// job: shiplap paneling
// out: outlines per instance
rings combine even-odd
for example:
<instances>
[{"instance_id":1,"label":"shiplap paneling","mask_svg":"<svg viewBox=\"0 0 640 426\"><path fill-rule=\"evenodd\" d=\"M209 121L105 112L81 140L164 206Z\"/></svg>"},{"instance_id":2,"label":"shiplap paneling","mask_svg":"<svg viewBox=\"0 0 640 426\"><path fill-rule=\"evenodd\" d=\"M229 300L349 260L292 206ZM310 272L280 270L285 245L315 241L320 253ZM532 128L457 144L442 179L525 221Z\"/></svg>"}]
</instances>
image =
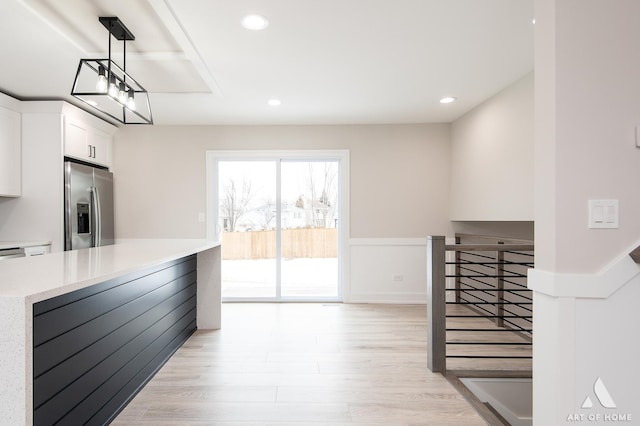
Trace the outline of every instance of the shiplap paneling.
<instances>
[{"instance_id":1,"label":"shiplap paneling","mask_svg":"<svg viewBox=\"0 0 640 426\"><path fill-rule=\"evenodd\" d=\"M125 405L196 328L196 256L190 256L157 267L102 283L38 303L34 305L34 424L105 424Z\"/></svg>"}]
</instances>

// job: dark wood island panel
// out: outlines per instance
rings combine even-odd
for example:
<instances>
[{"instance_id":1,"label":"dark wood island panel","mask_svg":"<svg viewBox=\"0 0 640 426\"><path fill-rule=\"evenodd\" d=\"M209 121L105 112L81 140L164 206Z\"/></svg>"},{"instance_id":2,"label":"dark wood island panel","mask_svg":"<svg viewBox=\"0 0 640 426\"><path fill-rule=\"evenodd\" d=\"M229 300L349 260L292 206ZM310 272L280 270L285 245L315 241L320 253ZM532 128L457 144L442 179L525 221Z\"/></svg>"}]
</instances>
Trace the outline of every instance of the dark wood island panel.
<instances>
[{"instance_id":1,"label":"dark wood island panel","mask_svg":"<svg viewBox=\"0 0 640 426\"><path fill-rule=\"evenodd\" d=\"M35 425L63 424L76 425L81 424L102 425L110 422L115 416L196 329L196 301L197 257L193 255L36 303L33 307L33 421Z\"/></svg>"}]
</instances>

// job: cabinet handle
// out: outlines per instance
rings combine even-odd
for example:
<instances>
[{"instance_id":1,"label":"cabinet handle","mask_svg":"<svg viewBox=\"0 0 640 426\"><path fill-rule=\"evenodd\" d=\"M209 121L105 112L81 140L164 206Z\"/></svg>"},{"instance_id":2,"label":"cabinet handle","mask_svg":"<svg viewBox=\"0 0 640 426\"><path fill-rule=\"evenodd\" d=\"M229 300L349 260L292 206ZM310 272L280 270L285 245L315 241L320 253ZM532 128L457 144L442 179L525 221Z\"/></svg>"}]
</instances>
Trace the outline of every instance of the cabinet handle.
<instances>
[{"instance_id":1,"label":"cabinet handle","mask_svg":"<svg viewBox=\"0 0 640 426\"><path fill-rule=\"evenodd\" d=\"M91 158L92 158L92 146L90 145L88 145L88 157Z\"/></svg>"},{"instance_id":2,"label":"cabinet handle","mask_svg":"<svg viewBox=\"0 0 640 426\"><path fill-rule=\"evenodd\" d=\"M96 158L96 147L94 146L92 146L93 152L93 158Z\"/></svg>"}]
</instances>

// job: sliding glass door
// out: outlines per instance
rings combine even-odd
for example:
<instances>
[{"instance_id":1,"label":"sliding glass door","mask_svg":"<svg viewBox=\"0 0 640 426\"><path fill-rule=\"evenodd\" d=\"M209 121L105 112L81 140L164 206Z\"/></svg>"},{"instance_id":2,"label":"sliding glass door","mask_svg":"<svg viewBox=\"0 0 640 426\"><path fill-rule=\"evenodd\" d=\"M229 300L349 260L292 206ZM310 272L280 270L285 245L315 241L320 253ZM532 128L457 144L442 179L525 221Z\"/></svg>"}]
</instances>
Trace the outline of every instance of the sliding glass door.
<instances>
[{"instance_id":1,"label":"sliding glass door","mask_svg":"<svg viewBox=\"0 0 640 426\"><path fill-rule=\"evenodd\" d=\"M280 283L282 297L299 299L307 297L318 298L337 298L339 294L338 289L338 242L337 238L339 222L338 177L338 161L280 161L281 174L280 233L281 240L280 261L281 278Z\"/></svg>"},{"instance_id":2,"label":"sliding glass door","mask_svg":"<svg viewBox=\"0 0 640 426\"><path fill-rule=\"evenodd\" d=\"M275 161L219 161L218 166L218 225L221 230L223 249L223 297L275 298L277 294L276 277L276 204Z\"/></svg>"},{"instance_id":3,"label":"sliding glass door","mask_svg":"<svg viewBox=\"0 0 640 426\"><path fill-rule=\"evenodd\" d=\"M323 152L298 154L286 153L270 158L263 153L243 153L213 152L209 163L210 178L216 181L210 205L214 214L215 233L222 241L222 300L322 300L330 301L341 300L341 259L344 236L343 222L345 189L340 186L346 182L344 156L333 156Z\"/></svg>"}]
</instances>

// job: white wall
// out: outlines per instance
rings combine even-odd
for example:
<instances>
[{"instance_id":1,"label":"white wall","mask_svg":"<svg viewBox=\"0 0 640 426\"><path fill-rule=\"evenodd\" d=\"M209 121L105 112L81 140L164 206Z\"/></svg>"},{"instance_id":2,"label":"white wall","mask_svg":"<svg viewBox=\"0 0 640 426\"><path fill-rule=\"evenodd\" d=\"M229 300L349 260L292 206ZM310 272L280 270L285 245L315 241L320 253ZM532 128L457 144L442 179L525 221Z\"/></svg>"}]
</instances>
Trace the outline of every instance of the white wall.
<instances>
[{"instance_id":1,"label":"white wall","mask_svg":"<svg viewBox=\"0 0 640 426\"><path fill-rule=\"evenodd\" d=\"M452 222L455 233L479 236L487 236L500 237L506 239L526 240L530 241L534 241L534 222L532 221L479 221Z\"/></svg>"},{"instance_id":2,"label":"white wall","mask_svg":"<svg viewBox=\"0 0 640 426\"><path fill-rule=\"evenodd\" d=\"M533 109L534 79L533 74L529 74L475 108L453 123L451 132L452 154L452 175L451 220L458 221L533 221L534 209L533 185L534 177L534 165L533 161L534 145L533 127L534 119Z\"/></svg>"},{"instance_id":3,"label":"white wall","mask_svg":"<svg viewBox=\"0 0 640 426\"><path fill-rule=\"evenodd\" d=\"M596 272L608 263L613 256L640 238L640 200L637 183L640 179L640 150L635 145L635 128L640 122L640 56L634 53L640 33L635 17L640 11L640 1L626 0L613 2L540 0L539 10L549 9L547 19L536 25L537 44L536 49L536 74L537 122L536 157L537 164L536 221L545 219L545 226L540 228L537 237L544 246L537 245L541 255L536 260L543 269L571 272ZM588 199L612 198L620 200L620 228L616 230L594 230L587 227L588 214L587 205Z\"/></svg>"},{"instance_id":4,"label":"white wall","mask_svg":"<svg viewBox=\"0 0 640 426\"><path fill-rule=\"evenodd\" d=\"M205 238L206 225L198 221L198 213L206 211L205 156L207 150L350 150L350 236L354 243L349 245L351 262L346 266L345 300L368 302L422 303L426 300L425 291L426 264L424 243L415 244L412 239L426 239L427 235L453 235L449 219L450 169L449 125L422 125L284 126L228 126L194 127L127 126L119 129L114 138L114 170L117 238L153 238L158 237ZM392 281L393 274L403 274L403 282Z\"/></svg>"},{"instance_id":5,"label":"white wall","mask_svg":"<svg viewBox=\"0 0 640 426\"><path fill-rule=\"evenodd\" d=\"M424 237L430 234L452 234L449 219L449 125L380 125L376 126L260 126L164 127L128 126L119 129L114 137L114 170L117 238L171 237L202 238L206 236L205 224L198 222L198 212L206 212L205 173L205 154L207 150L259 150L348 149L350 153L351 238L401 238Z\"/></svg>"},{"instance_id":6,"label":"white wall","mask_svg":"<svg viewBox=\"0 0 640 426\"><path fill-rule=\"evenodd\" d=\"M535 218L536 268L530 275L529 284L534 290L534 425L565 425L573 414L584 415L583 424L613 424L604 415L632 416L632 420L618 423L635 424L639 421L640 371L636 365L640 355L636 326L640 321L638 306L640 266L631 261L626 253L640 243L640 201L637 184L640 180L640 149L635 147L634 134L640 115L640 57L638 53L640 3L635 0L609 2L593 0L536 0L536 67ZM617 198L620 204L620 229L588 229L588 199ZM605 409L595 395L594 383L600 377L618 407ZM587 396L595 403L592 408L582 410L581 405Z\"/></svg>"}]
</instances>

